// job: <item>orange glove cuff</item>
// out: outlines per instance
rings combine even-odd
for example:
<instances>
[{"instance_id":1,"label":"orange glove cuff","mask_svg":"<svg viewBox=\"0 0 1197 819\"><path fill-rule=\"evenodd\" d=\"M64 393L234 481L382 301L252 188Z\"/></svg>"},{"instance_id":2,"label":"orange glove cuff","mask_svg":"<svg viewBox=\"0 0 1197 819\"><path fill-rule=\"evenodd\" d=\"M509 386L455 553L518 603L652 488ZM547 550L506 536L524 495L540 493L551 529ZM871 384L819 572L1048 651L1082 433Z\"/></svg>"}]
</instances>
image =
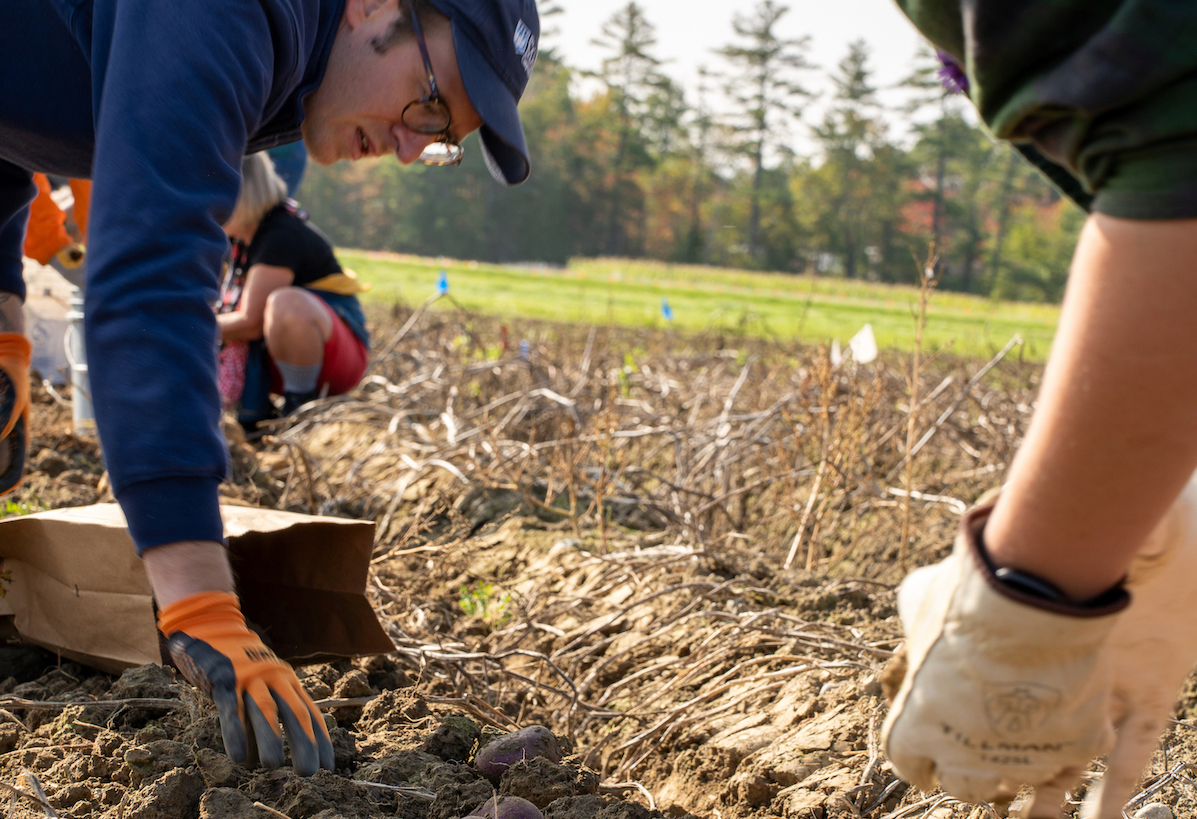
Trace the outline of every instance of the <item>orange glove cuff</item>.
<instances>
[{"instance_id":1,"label":"orange glove cuff","mask_svg":"<svg viewBox=\"0 0 1197 819\"><path fill-rule=\"evenodd\" d=\"M211 591L198 593L184 598L160 610L158 617L158 628L168 637L175 632L183 631L199 639L209 640L214 629L222 635L227 630L233 632L248 632L237 596L231 593Z\"/></svg>"},{"instance_id":2,"label":"orange glove cuff","mask_svg":"<svg viewBox=\"0 0 1197 819\"><path fill-rule=\"evenodd\" d=\"M28 338L21 333L0 333L0 367L5 370L16 392L13 410L0 432L0 439L8 436L19 418L28 416L30 390L28 373L31 362L32 347ZM28 423L25 431L28 435Z\"/></svg>"}]
</instances>

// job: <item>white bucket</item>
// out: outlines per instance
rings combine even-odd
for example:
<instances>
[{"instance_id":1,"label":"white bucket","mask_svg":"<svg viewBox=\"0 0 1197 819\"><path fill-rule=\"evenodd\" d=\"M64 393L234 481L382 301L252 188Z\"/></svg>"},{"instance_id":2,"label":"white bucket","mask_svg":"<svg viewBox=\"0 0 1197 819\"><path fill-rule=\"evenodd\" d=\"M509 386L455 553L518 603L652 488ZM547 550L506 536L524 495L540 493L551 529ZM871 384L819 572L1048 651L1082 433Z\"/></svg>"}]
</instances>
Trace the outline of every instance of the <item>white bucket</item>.
<instances>
[{"instance_id":1,"label":"white bucket","mask_svg":"<svg viewBox=\"0 0 1197 819\"><path fill-rule=\"evenodd\" d=\"M68 325L65 335L65 351L71 374L73 420L76 433L95 432L95 419L91 393L84 337L84 301L82 291L78 288L73 288L70 299L70 309L67 315Z\"/></svg>"},{"instance_id":2,"label":"white bucket","mask_svg":"<svg viewBox=\"0 0 1197 819\"><path fill-rule=\"evenodd\" d=\"M55 299L31 296L25 302L26 331L32 344L31 367L56 386L66 384L69 365L66 352L65 337L69 323L66 308Z\"/></svg>"}]
</instances>

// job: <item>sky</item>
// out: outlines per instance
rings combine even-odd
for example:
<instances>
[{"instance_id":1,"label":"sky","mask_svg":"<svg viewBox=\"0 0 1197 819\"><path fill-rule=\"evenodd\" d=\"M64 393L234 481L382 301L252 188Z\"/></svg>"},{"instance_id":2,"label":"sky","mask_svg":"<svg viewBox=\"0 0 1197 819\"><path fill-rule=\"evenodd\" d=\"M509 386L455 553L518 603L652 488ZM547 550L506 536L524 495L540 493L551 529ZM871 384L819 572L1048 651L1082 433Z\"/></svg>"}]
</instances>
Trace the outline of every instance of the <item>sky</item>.
<instances>
[{"instance_id":1,"label":"sky","mask_svg":"<svg viewBox=\"0 0 1197 819\"><path fill-rule=\"evenodd\" d=\"M892 0L778 0L791 9L778 23L779 34L788 37L811 36L811 48L807 57L823 71L810 72L809 87L826 93L829 86L820 74L834 68L845 55L850 42L863 38L871 48L875 78L879 86L894 85L909 74L911 61L921 41L919 35ZM657 29L657 56L666 62L662 69L691 92L697 87L697 68L704 64L711 70L723 68L724 62L711 51L728 43L735 36L730 24L734 14L751 12L756 0L636 0ZM628 0L556 0L565 12L544 22L559 31L544 42L557 48L569 66L597 70L604 52L589 41L599 35L602 24L626 4ZM807 122L817 121L820 103L813 103ZM897 102L896 95L886 95L882 99Z\"/></svg>"}]
</instances>

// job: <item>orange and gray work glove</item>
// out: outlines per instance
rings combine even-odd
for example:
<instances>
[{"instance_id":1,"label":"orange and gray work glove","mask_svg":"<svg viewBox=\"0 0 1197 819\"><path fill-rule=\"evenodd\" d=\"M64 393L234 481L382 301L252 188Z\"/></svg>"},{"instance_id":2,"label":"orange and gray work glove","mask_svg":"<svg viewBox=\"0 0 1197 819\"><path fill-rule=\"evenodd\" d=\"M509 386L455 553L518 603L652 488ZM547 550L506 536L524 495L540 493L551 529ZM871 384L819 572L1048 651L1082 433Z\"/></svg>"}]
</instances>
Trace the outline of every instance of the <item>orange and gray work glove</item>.
<instances>
[{"instance_id":1,"label":"orange and gray work glove","mask_svg":"<svg viewBox=\"0 0 1197 819\"><path fill-rule=\"evenodd\" d=\"M289 740L294 770L301 775L313 775L319 768L334 769L334 752L322 716L288 664L277 657L247 626L235 595L221 592L202 592L173 603L159 612L159 629L167 636L172 658L187 679L213 698L217 707L226 751L235 762L247 762L251 744L255 739L259 760L267 767L280 767L285 759L280 720Z\"/></svg>"},{"instance_id":2,"label":"orange and gray work glove","mask_svg":"<svg viewBox=\"0 0 1197 819\"><path fill-rule=\"evenodd\" d=\"M28 419L30 391L29 370L31 359L31 343L24 335L17 333L0 333L0 496L12 490L20 483L23 475L29 438Z\"/></svg>"},{"instance_id":3,"label":"orange and gray work glove","mask_svg":"<svg viewBox=\"0 0 1197 819\"><path fill-rule=\"evenodd\" d=\"M1030 785L1044 796L1041 807L1056 799L1052 812L1038 815L1056 817L1065 792L1075 786L1093 758L1113 748L1116 735L1111 710L1114 677L1111 636L1130 600L1121 585L1084 604L1069 603L1053 586L1028 574L995 569L981 545L980 533L992 507L981 507L966 514L952 555L941 563L912 572L898 589L898 611L906 636L906 672L883 727L882 746L900 776L926 792L938 782L951 795L968 802L1012 800L1020 785Z\"/></svg>"}]
</instances>

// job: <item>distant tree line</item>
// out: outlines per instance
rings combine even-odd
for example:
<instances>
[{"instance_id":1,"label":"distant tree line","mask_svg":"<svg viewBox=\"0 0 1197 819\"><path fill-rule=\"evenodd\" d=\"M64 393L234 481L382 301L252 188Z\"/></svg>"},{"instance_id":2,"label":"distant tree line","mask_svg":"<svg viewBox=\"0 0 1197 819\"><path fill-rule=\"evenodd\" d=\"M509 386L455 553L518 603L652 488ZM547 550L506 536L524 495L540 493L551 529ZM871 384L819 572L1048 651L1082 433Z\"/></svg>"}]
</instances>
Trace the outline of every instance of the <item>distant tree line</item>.
<instances>
[{"instance_id":1,"label":"distant tree line","mask_svg":"<svg viewBox=\"0 0 1197 819\"><path fill-rule=\"evenodd\" d=\"M833 91L818 122L808 122L809 82L817 70L808 61L809 40L779 37L777 24L788 8L763 0L749 14L734 15L727 45L712 55L719 66L700 72L698 87L688 94L663 72L655 51L655 29L634 1L613 15L596 40L608 54L597 72L579 72L552 50L543 50L521 109L533 163L530 181L510 190L491 182L475 139L468 141L465 161L457 168L400 167L391 159L311 169L300 195L316 222L338 245L501 262L536 261L562 264L574 256L622 256L895 282L913 282L932 242L937 249L942 286L1006 298L1055 301L1060 298L1083 213L1057 193L1009 147L995 142L965 115L965 101L946 90L938 78L939 61L928 51L916 55L906 86L909 103L899 110L881 105L865 42L856 42L829 75ZM600 91L581 98L575 91L580 76L598 80ZM893 126L912 122L913 137L899 139ZM796 151L799 136L816 150Z\"/></svg>"}]
</instances>

